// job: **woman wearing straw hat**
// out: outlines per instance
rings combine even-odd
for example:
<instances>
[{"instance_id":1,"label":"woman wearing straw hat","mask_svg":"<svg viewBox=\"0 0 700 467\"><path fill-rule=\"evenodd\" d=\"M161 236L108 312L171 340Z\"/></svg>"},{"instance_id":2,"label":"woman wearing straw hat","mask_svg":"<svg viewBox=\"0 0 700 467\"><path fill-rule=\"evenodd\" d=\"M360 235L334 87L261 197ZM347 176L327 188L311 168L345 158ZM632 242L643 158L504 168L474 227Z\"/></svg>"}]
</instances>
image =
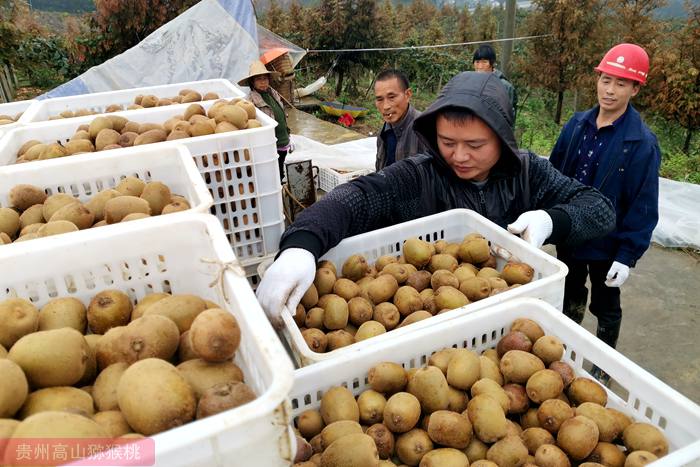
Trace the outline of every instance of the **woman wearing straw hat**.
<instances>
[{"instance_id":1,"label":"woman wearing straw hat","mask_svg":"<svg viewBox=\"0 0 700 467\"><path fill-rule=\"evenodd\" d=\"M261 61L257 60L250 65L248 76L239 81L237 85L250 87L250 93L247 97L254 105L267 115L276 120L278 124L275 130L275 135L277 139L277 151L279 156L278 160L280 179L284 177L284 162L287 154L291 148L288 127L283 103L280 94L270 86L270 77L277 77L278 73L267 70Z\"/></svg>"}]
</instances>

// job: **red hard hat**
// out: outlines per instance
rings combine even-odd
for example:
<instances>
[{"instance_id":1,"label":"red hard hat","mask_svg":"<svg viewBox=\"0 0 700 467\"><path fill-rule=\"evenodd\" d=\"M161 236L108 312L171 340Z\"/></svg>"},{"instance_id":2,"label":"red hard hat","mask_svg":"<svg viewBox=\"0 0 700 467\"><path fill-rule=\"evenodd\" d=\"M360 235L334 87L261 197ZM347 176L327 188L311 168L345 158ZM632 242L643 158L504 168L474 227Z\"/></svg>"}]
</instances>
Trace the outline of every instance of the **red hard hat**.
<instances>
[{"instance_id":1,"label":"red hard hat","mask_svg":"<svg viewBox=\"0 0 700 467\"><path fill-rule=\"evenodd\" d=\"M649 69L649 59L647 54L643 48L634 44L623 43L615 46L607 52L595 70L613 76L633 80L643 84L645 83Z\"/></svg>"}]
</instances>

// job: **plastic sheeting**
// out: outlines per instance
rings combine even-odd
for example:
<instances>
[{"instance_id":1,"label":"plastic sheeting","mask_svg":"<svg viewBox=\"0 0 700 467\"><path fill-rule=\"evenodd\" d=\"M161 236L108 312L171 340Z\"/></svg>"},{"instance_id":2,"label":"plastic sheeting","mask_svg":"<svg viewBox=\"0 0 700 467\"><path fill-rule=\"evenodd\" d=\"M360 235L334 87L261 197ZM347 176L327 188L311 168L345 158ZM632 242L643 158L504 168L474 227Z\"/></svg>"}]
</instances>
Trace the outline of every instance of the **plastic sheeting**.
<instances>
[{"instance_id":1,"label":"plastic sheeting","mask_svg":"<svg viewBox=\"0 0 700 467\"><path fill-rule=\"evenodd\" d=\"M367 138L334 145L327 145L299 135L293 134L291 140L295 150L287 156L286 162L298 161L311 159L314 165L321 167L352 171L366 168L374 170L376 157L376 138Z\"/></svg>"},{"instance_id":2,"label":"plastic sheeting","mask_svg":"<svg viewBox=\"0 0 700 467\"><path fill-rule=\"evenodd\" d=\"M306 50L297 46L271 31L257 24L257 29L258 43L261 57L266 51L276 48L282 47L287 49L291 59L294 68L306 54Z\"/></svg>"},{"instance_id":3,"label":"plastic sheeting","mask_svg":"<svg viewBox=\"0 0 700 467\"><path fill-rule=\"evenodd\" d=\"M305 51L269 31L257 26L251 2L239 0L204 0L159 28L134 47L41 96L37 99L56 97L208 79L223 78L236 82L247 75L250 63L268 48L279 47L288 47L295 65L304 55ZM262 40L264 49L258 49L258 33Z\"/></svg>"},{"instance_id":4,"label":"plastic sheeting","mask_svg":"<svg viewBox=\"0 0 700 467\"><path fill-rule=\"evenodd\" d=\"M652 241L666 247L689 247L700 249L700 185L686 183L660 178L659 195L659 222L652 236Z\"/></svg>"}]
</instances>

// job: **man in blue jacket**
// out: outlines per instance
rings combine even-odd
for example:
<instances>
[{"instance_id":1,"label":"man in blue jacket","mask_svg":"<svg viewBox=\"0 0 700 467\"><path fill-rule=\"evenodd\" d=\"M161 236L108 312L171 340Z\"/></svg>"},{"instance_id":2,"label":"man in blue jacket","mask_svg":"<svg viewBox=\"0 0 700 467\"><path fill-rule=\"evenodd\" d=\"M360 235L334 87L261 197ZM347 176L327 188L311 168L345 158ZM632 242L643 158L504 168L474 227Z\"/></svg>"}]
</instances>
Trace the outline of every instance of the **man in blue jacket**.
<instances>
[{"instance_id":1,"label":"man in blue jacket","mask_svg":"<svg viewBox=\"0 0 700 467\"><path fill-rule=\"evenodd\" d=\"M628 279L629 271L649 247L652 232L658 221L658 175L660 163L660 151L656 137L644 123L640 115L630 103L646 80L649 66L648 56L642 47L631 44L619 44L608 51L596 69L599 74L597 85L598 105L587 111L575 114L564 127L550 157L550 162L564 174L599 190L612 201L616 211L616 229L605 237L586 242L574 248L558 245L558 257L570 267L565 288L564 313L580 325L585 313L588 294L585 278L590 277L591 285L590 312L597 317L597 336L612 347L616 347L622 316L620 301L620 286Z\"/></svg>"}]
</instances>

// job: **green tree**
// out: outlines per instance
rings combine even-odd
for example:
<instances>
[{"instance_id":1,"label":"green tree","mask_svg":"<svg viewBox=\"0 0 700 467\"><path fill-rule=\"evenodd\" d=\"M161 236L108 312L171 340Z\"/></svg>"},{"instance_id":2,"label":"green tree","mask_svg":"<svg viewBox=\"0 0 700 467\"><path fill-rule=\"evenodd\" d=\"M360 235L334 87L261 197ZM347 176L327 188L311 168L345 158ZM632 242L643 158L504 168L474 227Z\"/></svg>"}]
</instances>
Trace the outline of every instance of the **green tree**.
<instances>
[{"instance_id":1,"label":"green tree","mask_svg":"<svg viewBox=\"0 0 700 467\"><path fill-rule=\"evenodd\" d=\"M270 0L270 4L268 8L264 13L259 21L262 26L280 35L287 32L286 23L287 14L286 13L276 0Z\"/></svg>"},{"instance_id":2,"label":"green tree","mask_svg":"<svg viewBox=\"0 0 700 467\"><path fill-rule=\"evenodd\" d=\"M495 9L490 6L479 3L475 8L473 14L473 20L475 36L474 40L487 41L497 38L498 26L498 21L495 13Z\"/></svg>"},{"instance_id":3,"label":"green tree","mask_svg":"<svg viewBox=\"0 0 700 467\"><path fill-rule=\"evenodd\" d=\"M472 16L468 8L465 6L459 10L458 19L458 23L457 36L456 38L458 42L468 42L474 39L475 33L475 28L473 23Z\"/></svg>"},{"instance_id":4,"label":"green tree","mask_svg":"<svg viewBox=\"0 0 700 467\"><path fill-rule=\"evenodd\" d=\"M594 38L599 36L598 29L600 22L601 9L599 0L534 0L535 9L528 19L525 29L529 35L551 35L531 41L526 45L527 52L525 56L518 57L517 62L529 88L543 88L556 94L557 100L554 121L558 124L561 120L564 91L577 89L583 76L591 76L591 71L599 59L597 51L591 50L591 44L595 43Z\"/></svg>"},{"instance_id":5,"label":"green tree","mask_svg":"<svg viewBox=\"0 0 700 467\"><path fill-rule=\"evenodd\" d=\"M687 1L688 18L683 28L671 35L671 40L665 55L658 54L652 62L652 73L659 78L655 81L659 84L652 88L652 106L668 119L677 121L686 131L686 136L683 147L684 153L689 153L694 132L700 129L700 5L692 5Z\"/></svg>"}]
</instances>

